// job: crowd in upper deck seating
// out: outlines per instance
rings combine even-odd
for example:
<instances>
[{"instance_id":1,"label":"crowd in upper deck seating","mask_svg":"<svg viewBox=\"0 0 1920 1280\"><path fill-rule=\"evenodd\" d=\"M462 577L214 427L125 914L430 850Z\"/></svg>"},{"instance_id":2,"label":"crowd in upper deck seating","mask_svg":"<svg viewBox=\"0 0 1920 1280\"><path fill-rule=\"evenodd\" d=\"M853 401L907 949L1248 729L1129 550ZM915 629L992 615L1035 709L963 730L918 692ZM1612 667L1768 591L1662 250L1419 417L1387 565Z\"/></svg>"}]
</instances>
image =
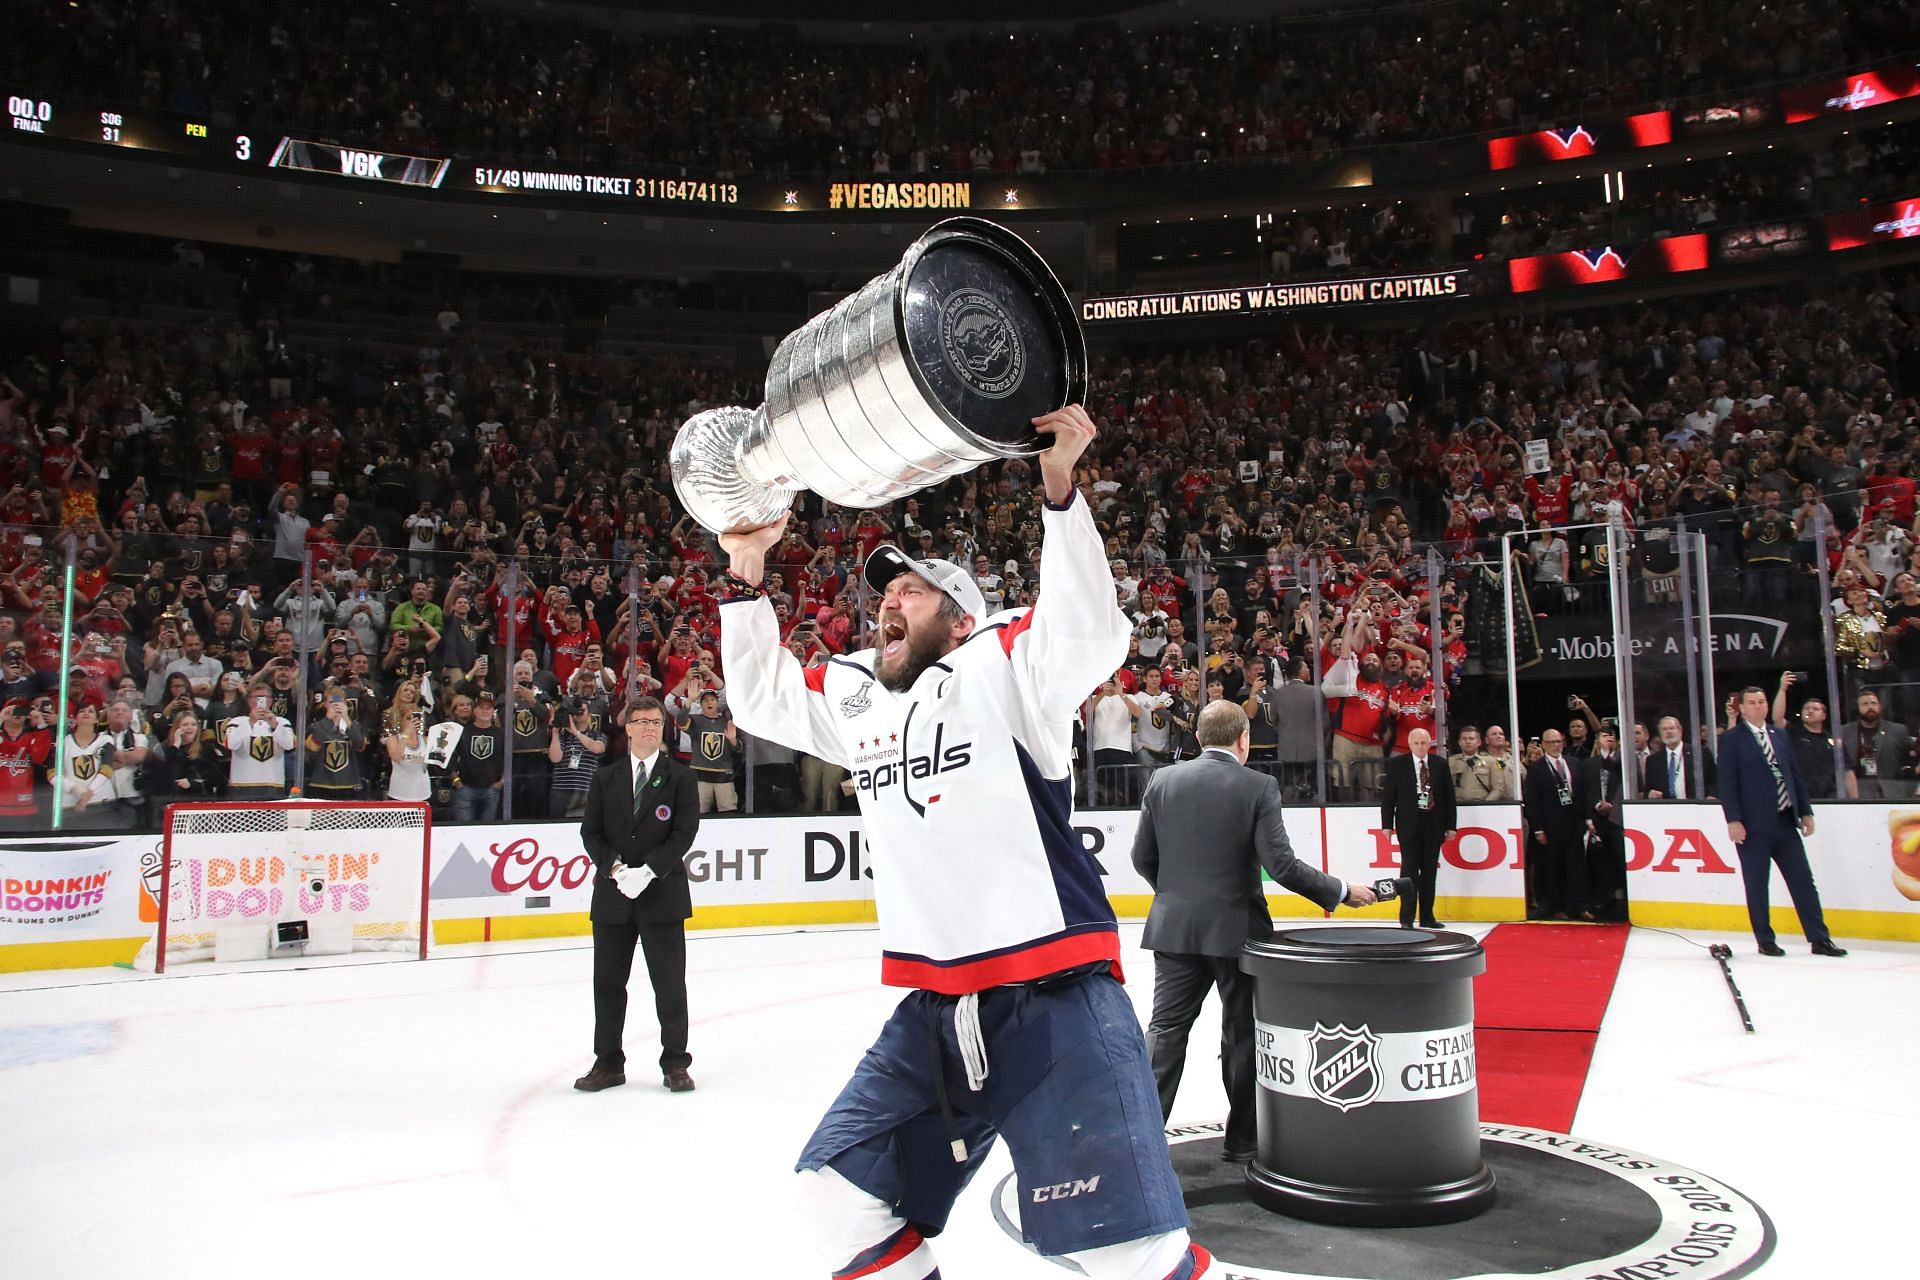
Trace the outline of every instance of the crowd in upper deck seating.
<instances>
[{"instance_id":1,"label":"crowd in upper deck seating","mask_svg":"<svg viewBox=\"0 0 1920 1280\"><path fill-rule=\"evenodd\" d=\"M1111 24L831 43L795 27L622 30L509 6L344 0L313 10L208 1L26 0L14 28L32 34L22 91L199 114L217 110L248 126L310 131L402 149L650 163L726 173L1041 171L1282 157L1470 134L1761 86L1879 61L1916 44L1900 6L1772 4L1739 11L1638 0L1616 6L1476 0L1265 19L1130 29Z\"/></svg>"}]
</instances>

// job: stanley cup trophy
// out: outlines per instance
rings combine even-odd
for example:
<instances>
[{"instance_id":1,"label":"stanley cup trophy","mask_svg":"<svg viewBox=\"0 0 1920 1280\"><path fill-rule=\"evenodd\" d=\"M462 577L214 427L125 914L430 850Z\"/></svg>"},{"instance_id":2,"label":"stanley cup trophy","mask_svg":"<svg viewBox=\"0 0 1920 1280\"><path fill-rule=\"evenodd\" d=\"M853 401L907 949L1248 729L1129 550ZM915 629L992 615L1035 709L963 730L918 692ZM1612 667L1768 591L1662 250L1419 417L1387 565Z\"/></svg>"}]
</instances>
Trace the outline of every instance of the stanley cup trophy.
<instances>
[{"instance_id":1,"label":"stanley cup trophy","mask_svg":"<svg viewBox=\"0 0 1920 1280\"><path fill-rule=\"evenodd\" d=\"M678 430L669 458L680 503L702 526L715 533L767 525L786 514L801 488L846 507L876 508L996 459L1038 455L1050 442L1032 427L1032 419L1085 397L1085 342L1067 295L1042 258L1014 232L979 218L957 217L937 224L915 241L897 265L789 335L773 353L761 408L724 407L697 414Z\"/></svg>"}]
</instances>

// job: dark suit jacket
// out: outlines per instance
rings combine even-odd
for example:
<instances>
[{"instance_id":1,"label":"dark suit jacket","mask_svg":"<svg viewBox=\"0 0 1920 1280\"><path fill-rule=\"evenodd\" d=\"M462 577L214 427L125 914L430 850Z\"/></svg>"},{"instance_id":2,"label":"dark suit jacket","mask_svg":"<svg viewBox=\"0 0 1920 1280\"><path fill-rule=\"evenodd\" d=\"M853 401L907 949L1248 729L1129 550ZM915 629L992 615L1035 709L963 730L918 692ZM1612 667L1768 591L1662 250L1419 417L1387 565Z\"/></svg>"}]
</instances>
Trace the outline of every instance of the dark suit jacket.
<instances>
[{"instance_id":1,"label":"dark suit jacket","mask_svg":"<svg viewBox=\"0 0 1920 1280\"><path fill-rule=\"evenodd\" d=\"M1696 776L1690 751L1684 742L1680 749L1682 775L1688 792L1687 800L1707 799L1716 793L1716 766L1712 752L1701 749L1701 767ZM1671 799L1665 793L1668 777L1667 751L1663 745L1652 750L1646 762L1638 794L1645 798L1655 791L1662 792L1662 799Z\"/></svg>"},{"instance_id":2,"label":"dark suit jacket","mask_svg":"<svg viewBox=\"0 0 1920 1280\"><path fill-rule=\"evenodd\" d=\"M691 772L662 749L648 781L645 806L636 823L633 813L631 754L608 752L609 759L597 770L591 782L581 829L582 842L597 868L589 916L594 923L658 924L684 920L693 913L683 858L692 845L699 822L698 790ZM658 877L636 898L628 899L610 878L616 859L627 867L649 866Z\"/></svg>"},{"instance_id":3,"label":"dark suit jacket","mask_svg":"<svg viewBox=\"0 0 1920 1280\"><path fill-rule=\"evenodd\" d=\"M1720 736L1718 752L1720 803L1726 820L1750 825L1769 819L1780 811L1774 777L1756 737L1743 721ZM1810 797L1800 775L1792 743L1783 730L1765 727L1787 785L1794 813L1802 818L1813 813Z\"/></svg>"},{"instance_id":4,"label":"dark suit jacket","mask_svg":"<svg viewBox=\"0 0 1920 1280\"><path fill-rule=\"evenodd\" d=\"M1345 883L1295 859L1285 830L1278 782L1271 776L1245 767L1210 750L1196 759L1161 769L1153 775L1143 796L1132 856L1134 866L1156 891L1143 936L1143 947L1159 952L1226 957L1238 955L1247 938L1267 935L1273 929L1258 871L1263 865L1277 883L1331 911L1346 897Z\"/></svg>"},{"instance_id":5,"label":"dark suit jacket","mask_svg":"<svg viewBox=\"0 0 1920 1280\"><path fill-rule=\"evenodd\" d=\"M1563 807L1558 800L1559 781L1555 772L1544 758L1527 767L1522 788L1523 811L1529 828L1536 832L1545 832L1550 840L1563 840L1583 830L1587 817L1588 804L1584 795L1583 760L1562 756L1570 773L1572 803Z\"/></svg>"},{"instance_id":6,"label":"dark suit jacket","mask_svg":"<svg viewBox=\"0 0 1920 1280\"><path fill-rule=\"evenodd\" d=\"M1418 805L1415 765L1411 754L1394 755L1386 762L1381 811L1381 828L1398 832L1405 839L1419 833L1429 833L1436 841L1457 828L1457 809L1451 774L1447 761L1437 754L1431 752L1427 758L1431 806L1423 812Z\"/></svg>"},{"instance_id":7,"label":"dark suit jacket","mask_svg":"<svg viewBox=\"0 0 1920 1280\"><path fill-rule=\"evenodd\" d=\"M1597 754L1577 763L1582 777L1582 795L1584 820L1619 827L1622 821L1620 805L1623 782L1622 771L1623 757L1617 752L1611 760L1602 760ZM1603 799L1611 803L1612 808L1603 814L1597 807ZM1601 781L1604 773L1605 779L1604 788Z\"/></svg>"}]
</instances>

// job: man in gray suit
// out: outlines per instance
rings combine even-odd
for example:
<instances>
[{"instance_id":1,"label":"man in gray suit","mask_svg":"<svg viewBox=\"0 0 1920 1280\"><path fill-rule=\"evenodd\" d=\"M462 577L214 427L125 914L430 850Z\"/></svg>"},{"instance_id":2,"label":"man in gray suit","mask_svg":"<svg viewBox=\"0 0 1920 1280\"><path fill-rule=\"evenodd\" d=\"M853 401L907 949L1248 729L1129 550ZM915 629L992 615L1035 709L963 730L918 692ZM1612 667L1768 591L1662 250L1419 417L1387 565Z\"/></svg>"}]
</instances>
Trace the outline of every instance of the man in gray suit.
<instances>
[{"instance_id":1,"label":"man in gray suit","mask_svg":"<svg viewBox=\"0 0 1920 1280\"><path fill-rule=\"evenodd\" d=\"M1150 1054L1164 1116L1170 1114L1184 1066L1189 1031L1210 987L1218 987L1222 1004L1222 1065L1229 1106L1223 1158L1241 1162L1254 1156L1256 1133L1252 984L1238 966L1244 941L1269 934L1272 925L1259 875L1263 866L1276 882L1328 910L1340 905L1365 906L1377 900L1369 885L1344 883L1295 859L1283 822L1281 792L1274 778L1244 767L1250 748L1249 720L1240 706L1220 699L1205 706L1196 725L1200 757L1156 772L1145 790L1132 855L1134 866L1155 890L1142 945L1155 953L1154 1007L1148 1030Z\"/></svg>"}]
</instances>

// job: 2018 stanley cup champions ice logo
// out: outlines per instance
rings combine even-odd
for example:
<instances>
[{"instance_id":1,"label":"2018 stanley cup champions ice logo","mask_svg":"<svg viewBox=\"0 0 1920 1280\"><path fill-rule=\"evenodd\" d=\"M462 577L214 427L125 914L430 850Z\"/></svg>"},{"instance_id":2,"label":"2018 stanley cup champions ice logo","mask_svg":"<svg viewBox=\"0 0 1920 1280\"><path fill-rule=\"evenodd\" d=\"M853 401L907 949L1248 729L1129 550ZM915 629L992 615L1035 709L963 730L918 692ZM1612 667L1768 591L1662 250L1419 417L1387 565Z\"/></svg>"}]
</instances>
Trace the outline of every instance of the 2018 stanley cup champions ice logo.
<instances>
[{"instance_id":1,"label":"2018 stanley cup champions ice logo","mask_svg":"<svg viewBox=\"0 0 1920 1280\"><path fill-rule=\"evenodd\" d=\"M1308 1071L1309 1083L1314 1096L1344 1112L1367 1105L1379 1094L1382 1078L1379 1059L1380 1039L1364 1024L1356 1029L1341 1024L1331 1028L1317 1022L1307 1041L1311 1055Z\"/></svg>"},{"instance_id":2,"label":"2018 stanley cup champions ice logo","mask_svg":"<svg viewBox=\"0 0 1920 1280\"><path fill-rule=\"evenodd\" d=\"M956 291L941 307L940 340L948 364L972 392L989 399L1003 399L1019 386L1026 367L1026 355L1013 322L1001 304L983 291L968 288Z\"/></svg>"}]
</instances>

